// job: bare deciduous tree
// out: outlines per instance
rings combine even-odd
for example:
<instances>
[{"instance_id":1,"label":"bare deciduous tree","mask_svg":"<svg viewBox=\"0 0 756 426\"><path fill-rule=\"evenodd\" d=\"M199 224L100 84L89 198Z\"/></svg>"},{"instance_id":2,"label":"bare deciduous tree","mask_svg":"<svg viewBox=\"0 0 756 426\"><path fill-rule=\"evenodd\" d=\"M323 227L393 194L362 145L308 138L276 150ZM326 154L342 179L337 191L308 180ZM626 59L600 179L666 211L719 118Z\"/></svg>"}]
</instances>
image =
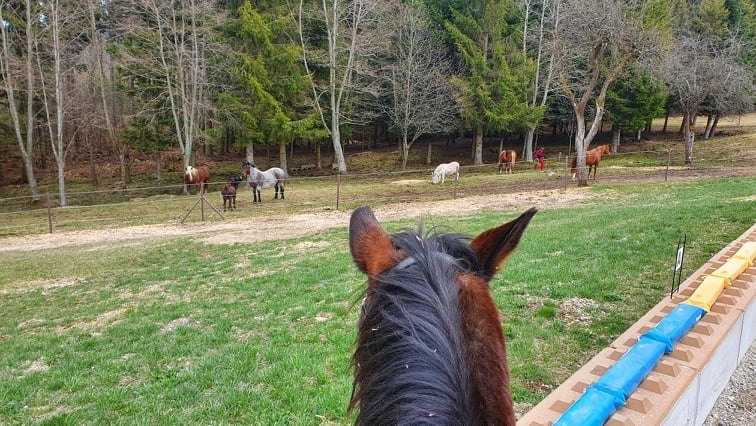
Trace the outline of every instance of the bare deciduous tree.
<instances>
[{"instance_id":1,"label":"bare deciduous tree","mask_svg":"<svg viewBox=\"0 0 756 426\"><path fill-rule=\"evenodd\" d=\"M434 36L427 13L418 3L408 2L399 2L393 12L396 31L392 38L392 63L384 68L385 77L390 94L390 103L384 104L384 110L390 121L400 132L402 169L406 168L410 148L422 135L450 131L458 122L458 107L448 80L450 73L450 61L446 57L440 41Z\"/></svg>"},{"instance_id":2,"label":"bare deciduous tree","mask_svg":"<svg viewBox=\"0 0 756 426\"><path fill-rule=\"evenodd\" d=\"M111 57L106 52L104 48L104 32L97 29L98 24L97 15L102 14L103 6L101 1L87 0L87 4L91 57L87 60L90 70L90 74L92 78L94 93L101 108L92 108L101 118L101 126L104 127L107 142L112 148L118 157L121 175L121 184L125 187L130 181L128 150L128 145L121 139L117 133L113 104L116 100L110 73L106 72L106 61L112 61ZM113 24L109 22L105 24Z\"/></svg>"},{"instance_id":3,"label":"bare deciduous tree","mask_svg":"<svg viewBox=\"0 0 756 426\"><path fill-rule=\"evenodd\" d=\"M2 48L0 52L0 71L2 78L15 138L21 154L24 168L32 199L36 201L40 199L37 182L33 168L34 128L35 67L32 54L34 45L35 31L32 9L35 2L27 0L22 3L25 10L24 20L25 26L21 37L14 37L15 29L6 21L5 10L9 10L10 3L19 3L4 1L0 2L0 35L2 39ZM25 102L17 99L17 95L23 96L25 91L26 97ZM14 49L11 45L15 43L26 43ZM25 105L25 114L21 113Z\"/></svg>"},{"instance_id":4,"label":"bare deciduous tree","mask_svg":"<svg viewBox=\"0 0 756 426\"><path fill-rule=\"evenodd\" d=\"M718 99L723 104L729 98L735 102L732 106L742 103L747 104L753 101L742 97L742 93L753 95L752 74L741 64L737 61L737 49L724 48L701 33L691 33L678 34L672 49L664 58L660 71L683 116L683 137L685 149L685 164L692 164L695 134L690 126L703 102L710 98ZM750 110L752 105L745 107Z\"/></svg>"},{"instance_id":5,"label":"bare deciduous tree","mask_svg":"<svg viewBox=\"0 0 756 426\"><path fill-rule=\"evenodd\" d=\"M202 124L213 109L213 105L209 100L207 94L210 82L209 55L217 53L211 36L212 24L221 18L212 0L167 1L163 0L138 0L133 2L125 2L120 6L127 9L120 12L124 18L120 29L123 37L134 37L139 48L121 52L123 62L144 83L144 87L134 89L144 91L140 99L144 106L139 114L146 116L168 115L172 118L175 133L185 166L190 165L195 141L202 137Z\"/></svg>"},{"instance_id":6,"label":"bare deciduous tree","mask_svg":"<svg viewBox=\"0 0 756 426\"><path fill-rule=\"evenodd\" d=\"M598 2L591 0L564 0L561 15L561 23L557 29L554 41L555 62L562 91L569 101L575 113L576 123L574 144L577 158L578 178L578 185L582 186L587 185L585 162L587 148L599 131L604 112L605 99L608 88L620 75L628 63L646 54L647 39L633 12L633 5L621 0L609 0ZM588 127L586 121L592 115L592 121ZM589 104L594 99L594 105Z\"/></svg>"},{"instance_id":7,"label":"bare deciduous tree","mask_svg":"<svg viewBox=\"0 0 756 426\"><path fill-rule=\"evenodd\" d=\"M532 50L535 57L536 70L533 82L531 105L533 107L539 106L544 108L553 89L552 84L554 70L553 51L548 49L548 42L559 27L559 17L561 0L545 0L539 3L532 0L525 0L525 13L523 36L523 52L528 53L528 31L529 17L532 12L540 10L537 32L533 37L535 46ZM536 127L530 127L527 131L523 151L525 160L532 161L534 135Z\"/></svg>"},{"instance_id":8,"label":"bare deciduous tree","mask_svg":"<svg viewBox=\"0 0 756 426\"><path fill-rule=\"evenodd\" d=\"M298 30L302 47L305 67L311 78L314 102L323 124L330 134L339 173L345 173L347 169L341 143L341 126L357 119L360 109L354 98L366 93L375 95L376 91L369 64L368 57L374 54L374 47L385 43L385 35L374 29L380 27L378 18L386 15L374 12L382 5L380 0L321 0L319 8L310 8L310 3L300 0L297 14ZM315 77L316 69L322 69L327 77L321 80ZM326 40L316 40L318 31L322 31Z\"/></svg>"},{"instance_id":9,"label":"bare deciduous tree","mask_svg":"<svg viewBox=\"0 0 756 426\"><path fill-rule=\"evenodd\" d=\"M58 0L44 2L39 17L39 21L44 30L36 40L35 53L39 75L45 119L53 154L56 159L59 197L60 206L64 207L68 205L65 187L65 176L66 158L70 148L75 140L77 128L75 120L69 121L68 114L81 105L74 95L77 87L76 80L76 70L78 55L83 44L84 28L80 25L86 22L78 5Z\"/></svg>"}]
</instances>

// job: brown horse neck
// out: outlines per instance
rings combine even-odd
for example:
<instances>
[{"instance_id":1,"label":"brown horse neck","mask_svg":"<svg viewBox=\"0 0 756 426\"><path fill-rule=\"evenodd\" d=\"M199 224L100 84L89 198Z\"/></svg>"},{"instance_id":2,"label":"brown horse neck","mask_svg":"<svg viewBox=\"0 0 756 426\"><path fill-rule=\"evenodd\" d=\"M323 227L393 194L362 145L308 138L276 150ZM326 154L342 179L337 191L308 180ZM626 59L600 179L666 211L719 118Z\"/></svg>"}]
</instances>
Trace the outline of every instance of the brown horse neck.
<instances>
[{"instance_id":1,"label":"brown horse neck","mask_svg":"<svg viewBox=\"0 0 756 426\"><path fill-rule=\"evenodd\" d=\"M488 283L478 276L467 274L460 281L459 304L463 327L463 334L467 344L467 359L475 361L471 373L475 391L474 397L479 407L483 422L489 424L514 425L516 422L507 363L505 341L498 310L490 294Z\"/></svg>"}]
</instances>

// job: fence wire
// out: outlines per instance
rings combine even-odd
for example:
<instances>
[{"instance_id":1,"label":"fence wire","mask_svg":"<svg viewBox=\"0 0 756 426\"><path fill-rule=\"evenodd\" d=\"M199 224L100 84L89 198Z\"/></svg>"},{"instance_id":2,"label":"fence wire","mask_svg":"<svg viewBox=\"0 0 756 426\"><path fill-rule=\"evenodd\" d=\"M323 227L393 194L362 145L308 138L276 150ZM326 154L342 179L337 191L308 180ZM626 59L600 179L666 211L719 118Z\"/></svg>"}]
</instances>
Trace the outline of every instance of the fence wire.
<instances>
[{"instance_id":1,"label":"fence wire","mask_svg":"<svg viewBox=\"0 0 756 426\"><path fill-rule=\"evenodd\" d=\"M546 159L545 171L534 171L534 163L518 160L513 174L499 173L497 163L460 167L460 181L447 177L444 184L431 184L433 168L311 177L291 176L285 183L285 201L273 200L273 189L262 190L262 203L253 203L251 190L245 181L240 184L236 197L236 208L223 213L225 220L245 219L276 214L309 213L340 209L348 209L365 204L428 202L485 195L555 189L568 190L577 186L571 178L570 159L560 155ZM114 188L66 193L68 206L59 208L59 198L52 194L41 195L41 200L33 200L31 196L0 197L0 237L5 236L157 224L177 224L199 200L195 190L191 196L180 195L184 185L170 184L119 189ZM721 175L723 170L738 166L738 158L724 156L721 152L698 149L692 165L686 165L677 151L653 150L614 153L603 157L595 179L588 179L589 185L638 181L659 182L694 176ZM219 190L229 182L216 181L208 183L208 193L201 202L208 202L219 211L223 211L223 200ZM207 206L190 213L185 220L192 222L203 220L213 222L223 220ZM116 197L126 201L111 202Z\"/></svg>"}]
</instances>

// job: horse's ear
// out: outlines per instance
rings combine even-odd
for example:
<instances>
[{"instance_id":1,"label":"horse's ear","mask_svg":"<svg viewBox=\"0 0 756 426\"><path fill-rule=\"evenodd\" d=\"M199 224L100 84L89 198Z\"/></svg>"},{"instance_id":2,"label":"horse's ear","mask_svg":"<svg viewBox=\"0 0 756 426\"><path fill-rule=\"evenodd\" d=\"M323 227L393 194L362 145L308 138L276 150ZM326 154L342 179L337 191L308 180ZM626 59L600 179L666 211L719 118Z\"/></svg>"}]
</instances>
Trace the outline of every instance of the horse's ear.
<instances>
[{"instance_id":1,"label":"horse's ear","mask_svg":"<svg viewBox=\"0 0 756 426\"><path fill-rule=\"evenodd\" d=\"M369 207L365 206L356 209L351 215L349 230L349 238L350 250L355 263L360 270L369 276L375 276L389 269L396 263L397 251L392 242L390 235L383 230Z\"/></svg>"},{"instance_id":2,"label":"horse's ear","mask_svg":"<svg viewBox=\"0 0 756 426\"><path fill-rule=\"evenodd\" d=\"M493 277L498 270L500 265L514 250L518 244L522 235L530 221L537 211L537 208L531 208L514 220L498 227L487 230L476 237L471 243L471 247L476 253L482 267L481 273L487 277Z\"/></svg>"}]
</instances>

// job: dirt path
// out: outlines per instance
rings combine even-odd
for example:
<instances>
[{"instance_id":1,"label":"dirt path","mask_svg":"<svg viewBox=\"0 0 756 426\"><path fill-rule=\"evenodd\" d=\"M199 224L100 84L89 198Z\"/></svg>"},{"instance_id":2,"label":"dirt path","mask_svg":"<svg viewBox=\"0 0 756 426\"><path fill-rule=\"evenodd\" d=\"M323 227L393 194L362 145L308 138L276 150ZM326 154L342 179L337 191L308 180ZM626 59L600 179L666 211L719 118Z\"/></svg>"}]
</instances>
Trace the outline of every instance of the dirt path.
<instances>
[{"instance_id":1,"label":"dirt path","mask_svg":"<svg viewBox=\"0 0 756 426\"><path fill-rule=\"evenodd\" d=\"M227 244L301 237L324 229L347 226L351 211L329 211L291 215L283 220L259 218L211 223L182 224L172 223L99 230L88 230L3 238L0 252L15 251L30 251L84 245L113 247L119 244L136 244L163 239L192 236L201 241L213 244ZM450 200L391 204L374 209L377 218L381 221L427 216L431 217L466 216L485 210L499 210L520 211L531 207L544 208L562 207L579 204L592 198L596 195L587 188L571 188L564 193L561 178L540 183L540 190L529 190L530 183L499 188L494 195L474 196ZM670 176L670 181L680 181L706 178L751 176L756 174L756 167L729 167L717 169L692 169L674 172ZM602 183L620 184L624 183L659 182L658 170L646 176L640 175L603 178Z\"/></svg>"},{"instance_id":2,"label":"dirt path","mask_svg":"<svg viewBox=\"0 0 756 426\"><path fill-rule=\"evenodd\" d=\"M82 245L105 246L112 247L119 244L132 244L170 238L193 236L201 241L214 244L227 244L299 237L330 228L347 226L351 211L330 211L324 212L292 215L284 219L253 219L230 221L219 223L180 224L174 223L100 230L77 231L6 238L2 240L0 251L30 251ZM466 216L484 210L523 210L533 206L543 208L573 205L591 198L593 194L587 189L577 189L564 193L556 189L529 192L467 197L463 199L388 205L374 209L377 218L382 221L406 218L420 218L423 214L431 217Z\"/></svg>"}]
</instances>

